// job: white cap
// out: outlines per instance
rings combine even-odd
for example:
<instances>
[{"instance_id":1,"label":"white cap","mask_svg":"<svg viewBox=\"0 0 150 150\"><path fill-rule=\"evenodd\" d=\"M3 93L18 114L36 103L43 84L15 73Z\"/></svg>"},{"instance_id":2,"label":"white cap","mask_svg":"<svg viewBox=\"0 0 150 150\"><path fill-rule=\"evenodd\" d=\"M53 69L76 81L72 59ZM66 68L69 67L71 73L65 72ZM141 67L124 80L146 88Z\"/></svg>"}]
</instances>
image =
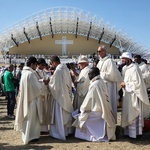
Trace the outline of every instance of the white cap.
<instances>
[{"instance_id":1,"label":"white cap","mask_svg":"<svg viewBox=\"0 0 150 150\"><path fill-rule=\"evenodd\" d=\"M88 63L89 62L88 59L85 55L81 55L80 57L79 55L78 63L82 63L87 62Z\"/></svg>"},{"instance_id":2,"label":"white cap","mask_svg":"<svg viewBox=\"0 0 150 150\"><path fill-rule=\"evenodd\" d=\"M122 58L128 58L132 60L132 56L131 52L124 52L121 57Z\"/></svg>"}]
</instances>

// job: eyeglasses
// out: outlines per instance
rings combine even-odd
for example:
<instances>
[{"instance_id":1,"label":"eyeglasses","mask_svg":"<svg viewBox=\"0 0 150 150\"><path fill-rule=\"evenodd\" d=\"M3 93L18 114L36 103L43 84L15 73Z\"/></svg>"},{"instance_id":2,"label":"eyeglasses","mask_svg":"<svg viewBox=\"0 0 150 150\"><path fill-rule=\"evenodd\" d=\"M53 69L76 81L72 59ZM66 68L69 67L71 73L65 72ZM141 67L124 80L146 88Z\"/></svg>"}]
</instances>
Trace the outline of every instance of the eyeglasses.
<instances>
[{"instance_id":1,"label":"eyeglasses","mask_svg":"<svg viewBox=\"0 0 150 150\"><path fill-rule=\"evenodd\" d=\"M102 49L101 51L97 51L97 53L100 53L104 51Z\"/></svg>"}]
</instances>

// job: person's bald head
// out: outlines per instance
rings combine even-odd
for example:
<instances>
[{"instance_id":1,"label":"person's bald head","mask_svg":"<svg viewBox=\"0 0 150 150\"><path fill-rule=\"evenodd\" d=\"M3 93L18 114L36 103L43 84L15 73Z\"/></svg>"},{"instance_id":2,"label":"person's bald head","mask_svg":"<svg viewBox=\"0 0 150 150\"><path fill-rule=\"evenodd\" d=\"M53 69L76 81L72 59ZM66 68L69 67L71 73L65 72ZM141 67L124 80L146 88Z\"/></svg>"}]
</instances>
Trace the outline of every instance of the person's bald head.
<instances>
[{"instance_id":1,"label":"person's bald head","mask_svg":"<svg viewBox=\"0 0 150 150\"><path fill-rule=\"evenodd\" d=\"M106 56L107 51L107 47L105 45L101 45L100 47L99 45L97 52L100 57L103 58Z\"/></svg>"},{"instance_id":2,"label":"person's bald head","mask_svg":"<svg viewBox=\"0 0 150 150\"><path fill-rule=\"evenodd\" d=\"M90 69L90 70L88 74L90 80L91 80L96 76L100 75L100 72L98 68L97 67L93 67L91 68Z\"/></svg>"}]
</instances>

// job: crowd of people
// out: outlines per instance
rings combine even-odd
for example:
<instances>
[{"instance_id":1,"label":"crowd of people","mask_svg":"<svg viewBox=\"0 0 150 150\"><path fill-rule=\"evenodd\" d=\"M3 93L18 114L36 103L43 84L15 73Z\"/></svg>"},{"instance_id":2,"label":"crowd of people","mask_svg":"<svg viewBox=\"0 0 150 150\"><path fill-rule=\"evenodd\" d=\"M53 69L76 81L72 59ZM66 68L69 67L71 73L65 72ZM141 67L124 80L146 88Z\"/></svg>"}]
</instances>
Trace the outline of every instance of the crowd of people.
<instances>
[{"instance_id":1,"label":"crowd of people","mask_svg":"<svg viewBox=\"0 0 150 150\"><path fill-rule=\"evenodd\" d=\"M36 141L39 139L42 132L47 133L48 135L61 140L66 140L66 137L70 134L74 134L75 137L89 141L105 141L116 140L117 109L118 103L118 99L122 101L121 125L124 129L124 134L129 136L131 138L137 138L138 135L142 135L144 124L144 118L150 114L150 105L148 97L147 90L150 86L150 70L145 62L143 62L140 55L132 56L131 52L124 52L121 57L122 60L118 67L112 59L110 54L107 53L107 47L103 45L99 45L97 52L97 56L94 60L92 65L90 65L89 60L84 54L78 57L78 64L72 63L62 64L58 56L52 56L50 59L50 64L46 63L45 59L41 58L37 59L32 56L28 58L24 66L20 65L14 75L13 73L14 67L11 63L5 71L3 77L3 83L8 102L7 105L7 114L9 118L15 118L14 130L22 132L22 140L24 144L28 144L31 141ZM17 105L16 112L13 111Z\"/></svg>"}]
</instances>

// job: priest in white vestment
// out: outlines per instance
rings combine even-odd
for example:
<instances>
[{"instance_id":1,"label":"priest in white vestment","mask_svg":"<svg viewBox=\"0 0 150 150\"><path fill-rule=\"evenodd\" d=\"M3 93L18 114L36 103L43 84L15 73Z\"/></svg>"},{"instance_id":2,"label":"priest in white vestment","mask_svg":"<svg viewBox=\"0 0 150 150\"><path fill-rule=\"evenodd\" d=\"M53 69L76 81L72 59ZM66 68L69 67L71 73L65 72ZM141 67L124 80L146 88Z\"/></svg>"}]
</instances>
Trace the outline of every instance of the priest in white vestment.
<instances>
[{"instance_id":1,"label":"priest in white vestment","mask_svg":"<svg viewBox=\"0 0 150 150\"><path fill-rule=\"evenodd\" d=\"M96 67L94 67L90 69L89 76L90 80L91 80L88 92L81 106L79 114L73 113L74 118L76 118L75 122L72 125L76 127L75 136L75 137L89 141L99 141L97 142L104 141L114 140L116 139L115 132L116 126L115 121L112 110L109 100L108 93L106 85L99 75L99 69Z\"/></svg>"},{"instance_id":2,"label":"priest in white vestment","mask_svg":"<svg viewBox=\"0 0 150 150\"><path fill-rule=\"evenodd\" d=\"M58 139L65 140L67 135L72 133L71 127L72 121L72 115L71 115L73 111L72 98L72 83L71 76L69 70L65 64L61 64L58 56L52 56L50 60L51 60L51 64L55 69L54 73L51 77L49 84L50 89L52 96L53 102L52 100L52 105L51 105L53 109L51 117L50 136L51 136Z\"/></svg>"},{"instance_id":3,"label":"priest in white vestment","mask_svg":"<svg viewBox=\"0 0 150 150\"><path fill-rule=\"evenodd\" d=\"M36 70L37 75L39 80L39 83L40 81L42 85L43 83L43 89L42 93L38 98L38 105L40 111L41 109L41 112L38 112L42 114L38 116L41 116L40 120L41 124L41 132L47 132L49 131L50 119L50 114L51 116L50 111L51 113L50 109L51 105L50 104L51 99L51 95L48 84L49 82L49 76L44 70L46 63L45 59L41 58L39 58L37 63L38 63Z\"/></svg>"},{"instance_id":4,"label":"priest in white vestment","mask_svg":"<svg viewBox=\"0 0 150 150\"><path fill-rule=\"evenodd\" d=\"M43 87L43 86L38 80L35 70L37 65L37 61L35 57L30 57L27 61L27 66L24 66L22 73L22 77L21 78L19 92L17 102L17 106L15 122L14 129L17 131L21 131L22 133L22 139L24 144L28 144L28 142L32 140L39 139L40 135L41 127L40 120L41 116L39 116L40 112L37 105L37 98L41 95Z\"/></svg>"},{"instance_id":5,"label":"priest in white vestment","mask_svg":"<svg viewBox=\"0 0 150 150\"><path fill-rule=\"evenodd\" d=\"M138 65L142 73L142 76L143 78L147 89L150 88L150 71L147 64L144 63L146 62L143 62L140 55L135 55L134 58L134 60Z\"/></svg>"},{"instance_id":6,"label":"priest in white vestment","mask_svg":"<svg viewBox=\"0 0 150 150\"><path fill-rule=\"evenodd\" d=\"M111 105L112 105L113 113L115 118L116 124L117 122L117 107L118 101L117 101L119 97L118 95L118 91L121 89L120 84L123 80L119 71L117 68L117 67L114 61L112 60L110 55L108 54L107 53L107 47L103 45L98 47L98 51L97 51L100 58L99 59L99 63L98 61L97 67L98 67L100 71L100 75L102 79L103 79L107 86L110 99Z\"/></svg>"},{"instance_id":7,"label":"priest in white vestment","mask_svg":"<svg viewBox=\"0 0 150 150\"><path fill-rule=\"evenodd\" d=\"M73 104L75 110L78 109L79 111L81 104L82 106L82 103L87 93L90 82L88 75L90 69L89 64L88 58L84 55L80 55L82 56L79 56L78 63L79 69L81 70L79 74L78 79L74 82L76 89L76 91Z\"/></svg>"},{"instance_id":8,"label":"priest in white vestment","mask_svg":"<svg viewBox=\"0 0 150 150\"><path fill-rule=\"evenodd\" d=\"M149 100L147 94L145 84L142 75L141 71L138 66L134 63L132 63L132 54L129 52L124 52L122 55L122 62L125 63L125 66L123 67L122 74L124 78L124 82L121 83L121 86L124 90L123 105L122 112L122 116L121 125L124 129L124 134L127 135L132 138L136 138L138 134L139 135L142 135L142 129L144 125L144 118L149 115L150 111L150 107Z\"/></svg>"}]
</instances>

